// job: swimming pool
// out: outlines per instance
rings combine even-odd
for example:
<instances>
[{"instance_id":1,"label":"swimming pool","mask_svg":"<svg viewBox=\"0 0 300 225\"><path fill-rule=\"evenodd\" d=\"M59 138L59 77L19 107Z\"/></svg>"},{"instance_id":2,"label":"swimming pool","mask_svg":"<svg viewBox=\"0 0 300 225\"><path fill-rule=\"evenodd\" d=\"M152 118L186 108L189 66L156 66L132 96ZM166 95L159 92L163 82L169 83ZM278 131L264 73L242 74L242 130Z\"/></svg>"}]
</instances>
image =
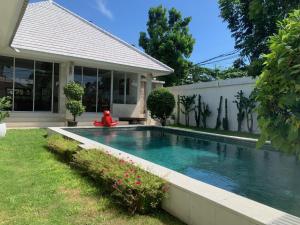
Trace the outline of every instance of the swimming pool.
<instances>
[{"instance_id":1,"label":"swimming pool","mask_svg":"<svg viewBox=\"0 0 300 225\"><path fill-rule=\"evenodd\" d=\"M255 150L254 147L244 142L233 141L222 138L211 138L203 135L154 127L139 127L137 128L83 129L78 128L66 129L68 131L123 151L155 163L166 167L193 178L229 191L241 195L259 202L295 215L300 217L300 162L294 157L274 151L264 150Z\"/></svg>"}]
</instances>

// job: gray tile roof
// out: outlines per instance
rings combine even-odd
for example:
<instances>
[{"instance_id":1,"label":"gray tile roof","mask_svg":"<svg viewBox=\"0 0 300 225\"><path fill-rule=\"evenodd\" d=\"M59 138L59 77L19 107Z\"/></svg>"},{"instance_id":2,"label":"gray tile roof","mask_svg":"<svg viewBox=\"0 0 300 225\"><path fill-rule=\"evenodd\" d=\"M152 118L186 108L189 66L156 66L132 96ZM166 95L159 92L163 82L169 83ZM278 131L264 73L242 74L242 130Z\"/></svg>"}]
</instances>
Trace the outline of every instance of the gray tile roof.
<instances>
[{"instance_id":1,"label":"gray tile roof","mask_svg":"<svg viewBox=\"0 0 300 225\"><path fill-rule=\"evenodd\" d=\"M167 74L173 71L171 68L141 51L104 30L89 22L54 2L47 1L28 4L25 14L17 31L11 46L15 48L73 57L117 64L159 71Z\"/></svg>"}]
</instances>

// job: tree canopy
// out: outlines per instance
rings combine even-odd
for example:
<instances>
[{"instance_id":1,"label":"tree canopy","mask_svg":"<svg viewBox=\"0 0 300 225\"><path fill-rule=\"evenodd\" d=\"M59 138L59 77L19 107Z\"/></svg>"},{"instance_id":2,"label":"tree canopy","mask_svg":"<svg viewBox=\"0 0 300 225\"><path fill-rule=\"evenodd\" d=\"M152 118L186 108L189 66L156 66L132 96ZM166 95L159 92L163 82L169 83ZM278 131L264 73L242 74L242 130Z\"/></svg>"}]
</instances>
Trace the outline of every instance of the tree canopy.
<instances>
[{"instance_id":1,"label":"tree canopy","mask_svg":"<svg viewBox=\"0 0 300 225\"><path fill-rule=\"evenodd\" d=\"M271 37L270 44L270 53L265 58L265 66L262 74L257 84L258 115L259 123L262 134L260 141L263 144L265 140L269 139L276 148L300 155L300 10L296 10L293 14L292 12L289 17L279 24L279 30L278 34Z\"/></svg>"},{"instance_id":2,"label":"tree canopy","mask_svg":"<svg viewBox=\"0 0 300 225\"><path fill-rule=\"evenodd\" d=\"M192 64L188 59L192 52L195 41L189 31L189 24L191 21L191 17L183 18L180 12L173 8L169 10L167 16L167 9L160 6L156 7L150 9L148 15L147 32L140 32L139 45L144 49L146 53L159 60L174 69L174 74L162 77L162 80L166 81L166 86L176 85L180 84L187 77L189 68Z\"/></svg>"},{"instance_id":3,"label":"tree canopy","mask_svg":"<svg viewBox=\"0 0 300 225\"><path fill-rule=\"evenodd\" d=\"M300 5L300 0L270 0L266 1L258 0L219 0L219 4L221 11L221 15L224 21L228 22L228 27L231 31L232 35L235 39L235 48L242 51L240 53L242 58L248 62L250 62L249 75L256 76L260 74L262 67L262 60L260 60L262 54L269 53L268 43L269 37L278 31L277 26L277 22L283 19L294 9L298 8Z\"/></svg>"},{"instance_id":4,"label":"tree canopy","mask_svg":"<svg viewBox=\"0 0 300 225\"><path fill-rule=\"evenodd\" d=\"M215 68L213 69L196 65L194 65L190 68L189 75L185 81L186 84L188 84L200 82L206 82L216 80L222 80L232 78L237 78L247 76L247 72L245 69L241 69L232 67L230 67L226 69Z\"/></svg>"}]
</instances>

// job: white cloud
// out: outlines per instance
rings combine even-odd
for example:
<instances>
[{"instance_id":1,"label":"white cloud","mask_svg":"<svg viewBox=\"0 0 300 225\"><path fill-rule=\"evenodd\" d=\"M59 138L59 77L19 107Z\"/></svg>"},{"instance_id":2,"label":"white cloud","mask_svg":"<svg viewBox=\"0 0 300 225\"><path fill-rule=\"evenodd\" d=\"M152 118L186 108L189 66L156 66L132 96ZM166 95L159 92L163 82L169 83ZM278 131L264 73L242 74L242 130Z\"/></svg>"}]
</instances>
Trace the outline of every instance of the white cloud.
<instances>
[{"instance_id":1,"label":"white cloud","mask_svg":"<svg viewBox=\"0 0 300 225\"><path fill-rule=\"evenodd\" d=\"M113 19L113 15L111 11L107 8L106 3L106 1L104 0L96 0L96 4L97 4L96 6L97 10L105 16L110 19Z\"/></svg>"}]
</instances>

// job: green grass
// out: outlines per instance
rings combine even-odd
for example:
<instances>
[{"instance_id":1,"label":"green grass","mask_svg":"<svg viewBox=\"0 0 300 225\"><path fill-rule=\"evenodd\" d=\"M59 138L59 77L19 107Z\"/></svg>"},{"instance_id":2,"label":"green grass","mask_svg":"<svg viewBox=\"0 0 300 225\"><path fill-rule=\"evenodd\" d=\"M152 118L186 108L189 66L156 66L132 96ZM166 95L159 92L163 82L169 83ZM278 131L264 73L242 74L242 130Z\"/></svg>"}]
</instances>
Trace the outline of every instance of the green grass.
<instances>
[{"instance_id":1,"label":"green grass","mask_svg":"<svg viewBox=\"0 0 300 225\"><path fill-rule=\"evenodd\" d=\"M258 134L254 134L245 132L231 131L217 130L209 128L204 129L206 128L189 127L182 125L171 125L170 127L189 129L191 130L200 131L211 133L226 135L233 136L242 137L258 139L261 136Z\"/></svg>"},{"instance_id":2,"label":"green grass","mask_svg":"<svg viewBox=\"0 0 300 225\"><path fill-rule=\"evenodd\" d=\"M101 194L101 188L97 188L90 180L84 178L66 164L60 161L46 149L46 140L44 137L47 131L40 129L32 130L9 130L7 135L4 139L0 139L0 224L15 225L25 225L46 224L53 225L76 224L80 225L105 224L122 225L128 224L132 225L139 224L181 224L168 214L162 211L157 212L155 215L145 216L139 215L131 216L115 205L109 197Z\"/></svg>"}]
</instances>

